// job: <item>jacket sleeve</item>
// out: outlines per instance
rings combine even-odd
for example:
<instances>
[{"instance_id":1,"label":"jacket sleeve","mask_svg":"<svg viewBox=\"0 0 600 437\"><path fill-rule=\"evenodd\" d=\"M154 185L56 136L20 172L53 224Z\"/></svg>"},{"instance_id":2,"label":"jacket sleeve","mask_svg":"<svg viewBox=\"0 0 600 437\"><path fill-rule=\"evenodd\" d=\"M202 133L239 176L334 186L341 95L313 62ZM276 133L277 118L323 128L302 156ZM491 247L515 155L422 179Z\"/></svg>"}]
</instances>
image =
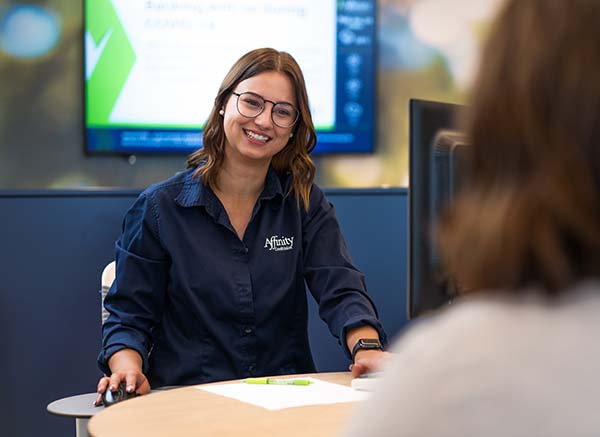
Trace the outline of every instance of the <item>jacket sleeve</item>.
<instances>
[{"instance_id":1,"label":"jacket sleeve","mask_svg":"<svg viewBox=\"0 0 600 437\"><path fill-rule=\"evenodd\" d=\"M148 372L148 355L151 351L153 329L161 320L167 285L170 260L167 252L161 243L159 233L159 212L151 192L143 192L126 214L123 223L123 232L116 244L116 278L104 301L104 306L110 315L103 325L103 336L102 349L98 358L99 367L105 374L110 375L108 360L113 353L125 348L135 349L142 356L144 373Z\"/></svg>"},{"instance_id":2,"label":"jacket sleeve","mask_svg":"<svg viewBox=\"0 0 600 437\"><path fill-rule=\"evenodd\" d=\"M337 338L346 354L351 357L346 345L346 332L357 326L369 325L376 329L383 344L387 344L387 336L380 321L374 304L367 291L364 275L354 266L339 226L334 209L319 188L314 184L311 191L309 211L303 216L303 254L304 276L311 293L319 305L319 316L327 323L332 334Z\"/></svg>"}]
</instances>

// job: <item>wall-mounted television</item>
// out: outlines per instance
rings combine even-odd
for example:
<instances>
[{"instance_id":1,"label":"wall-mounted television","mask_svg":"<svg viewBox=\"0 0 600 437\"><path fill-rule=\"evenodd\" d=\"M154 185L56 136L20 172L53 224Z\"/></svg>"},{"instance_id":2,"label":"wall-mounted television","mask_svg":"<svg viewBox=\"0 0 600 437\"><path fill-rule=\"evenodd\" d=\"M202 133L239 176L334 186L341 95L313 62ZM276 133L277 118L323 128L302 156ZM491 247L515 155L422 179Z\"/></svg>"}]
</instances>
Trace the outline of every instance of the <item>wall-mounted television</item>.
<instances>
[{"instance_id":1,"label":"wall-mounted television","mask_svg":"<svg viewBox=\"0 0 600 437\"><path fill-rule=\"evenodd\" d=\"M409 318L413 318L437 308L451 301L460 287L452 278L445 274L435 242L435 230L437 219L450 205L462 187L466 185L466 166L469 147L467 137L458 130L460 126L459 117L466 107L454 104L413 99L409 103L409 236L407 304Z\"/></svg>"},{"instance_id":2,"label":"wall-mounted television","mask_svg":"<svg viewBox=\"0 0 600 437\"><path fill-rule=\"evenodd\" d=\"M299 63L305 75L313 119L317 130L318 142L313 153L369 153L374 149L376 37L376 0L297 0L293 1L259 0L84 0L85 141L87 153L139 154L144 153L190 153L202 146L202 131L221 81L234 62L245 53L258 47L271 47L291 53Z\"/></svg>"}]
</instances>

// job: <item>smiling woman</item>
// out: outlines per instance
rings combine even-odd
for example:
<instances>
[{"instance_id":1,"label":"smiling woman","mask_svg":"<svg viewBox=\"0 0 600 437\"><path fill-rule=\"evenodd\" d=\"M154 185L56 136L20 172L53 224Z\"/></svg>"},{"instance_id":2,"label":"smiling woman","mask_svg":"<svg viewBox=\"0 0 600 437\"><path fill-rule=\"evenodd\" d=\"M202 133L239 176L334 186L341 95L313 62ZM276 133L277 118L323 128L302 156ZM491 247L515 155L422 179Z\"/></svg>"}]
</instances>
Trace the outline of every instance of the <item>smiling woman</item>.
<instances>
[{"instance_id":1,"label":"smiling woman","mask_svg":"<svg viewBox=\"0 0 600 437\"><path fill-rule=\"evenodd\" d=\"M117 244L116 279L104 302L110 315L103 327L103 348L98 359L100 366L107 376L99 380L98 393L115 389L125 380L128 390L144 394L155 386L193 384L246 377L315 372L308 341L305 281L320 307L320 314L353 363L354 375L379 367L386 336L365 286L364 276L352 263L331 204L313 182L315 167L309 155L316 141L302 70L290 54L271 49L257 49L246 54L233 65L220 87L203 134L205 146L189 157L188 170L144 190L125 217L123 233ZM357 346L367 340L377 347L368 350Z\"/></svg>"},{"instance_id":2,"label":"smiling woman","mask_svg":"<svg viewBox=\"0 0 600 437\"><path fill-rule=\"evenodd\" d=\"M260 172L265 172L272 158L282 150L293 136L292 132L296 117L291 115L295 110L295 97L292 83L287 76L279 72L264 72L240 82L236 88L241 92L232 92L222 112L226 137L225 152L227 158L224 162L230 166L234 165L235 159L250 159L257 165L264 167Z\"/></svg>"},{"instance_id":3,"label":"smiling woman","mask_svg":"<svg viewBox=\"0 0 600 437\"><path fill-rule=\"evenodd\" d=\"M308 205L309 188L314 180L315 167L309 155L316 144L316 135L309 106L304 77L300 68L292 56L287 53L268 49L260 49L248 53L240 58L223 80L204 130L204 147L190 156L188 167L196 167L205 163L196 170L205 183L218 186L216 175L223 162L227 137L223 124L228 125L229 116L242 115L236 108L239 99L234 94L252 91L263 99L268 98L273 102L286 102L293 106L298 112L297 120L286 130L276 125L272 127L272 133L287 134L286 147L272 155L271 165L279 172L290 171L292 175L292 191L297 200L301 198L305 206ZM253 118L254 123L264 123L264 119L260 116L264 109ZM265 134L258 129L257 134ZM222 124L221 117L225 118Z\"/></svg>"}]
</instances>

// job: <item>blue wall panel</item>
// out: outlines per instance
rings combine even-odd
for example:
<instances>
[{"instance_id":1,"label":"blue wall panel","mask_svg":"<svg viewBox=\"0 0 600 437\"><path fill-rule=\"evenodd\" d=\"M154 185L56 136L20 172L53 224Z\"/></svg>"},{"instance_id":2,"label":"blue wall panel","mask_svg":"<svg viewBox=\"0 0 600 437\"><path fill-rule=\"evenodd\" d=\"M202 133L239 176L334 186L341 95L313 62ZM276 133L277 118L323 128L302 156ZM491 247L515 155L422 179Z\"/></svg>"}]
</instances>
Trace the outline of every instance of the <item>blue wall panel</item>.
<instances>
[{"instance_id":1,"label":"blue wall panel","mask_svg":"<svg viewBox=\"0 0 600 437\"><path fill-rule=\"evenodd\" d=\"M61 436L74 434L74 420L49 415L45 409L47 404L58 398L94 391L99 372L95 364L96 356L100 347L100 277L103 267L114 257L114 243L120 232L122 216L137 195L134 191L50 191L38 193L0 193L0 331L3 336L0 369L3 380L0 392L0 415L4 436ZM336 211L350 251L357 266L365 272L370 292L380 312L380 316L390 335L395 335L406 321L406 242L407 192L402 189L384 190L325 190ZM324 324L319 320L316 306L311 299L309 328L314 358L320 371L345 370L349 362Z\"/></svg>"},{"instance_id":2,"label":"blue wall panel","mask_svg":"<svg viewBox=\"0 0 600 437\"><path fill-rule=\"evenodd\" d=\"M339 222L354 262L365 274L369 292L377 307L380 317L390 337L394 336L406 322L407 250L407 190L391 189L389 190L326 190L327 198L334 204ZM349 362L324 323L318 320L318 310L314 300L310 299L309 331L314 359L319 371L338 371L347 370Z\"/></svg>"}]
</instances>

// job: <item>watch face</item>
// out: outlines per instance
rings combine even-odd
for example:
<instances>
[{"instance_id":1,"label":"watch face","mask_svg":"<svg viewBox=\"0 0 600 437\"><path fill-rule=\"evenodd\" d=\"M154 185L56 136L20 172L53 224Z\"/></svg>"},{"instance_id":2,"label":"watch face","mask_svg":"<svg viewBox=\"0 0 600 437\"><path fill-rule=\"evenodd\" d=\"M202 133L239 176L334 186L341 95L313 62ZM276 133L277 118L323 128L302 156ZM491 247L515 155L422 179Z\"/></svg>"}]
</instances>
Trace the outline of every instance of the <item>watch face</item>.
<instances>
[{"instance_id":1,"label":"watch face","mask_svg":"<svg viewBox=\"0 0 600 437\"><path fill-rule=\"evenodd\" d=\"M361 347L372 348L381 348L381 345L379 341L375 339L360 339L359 342L361 345Z\"/></svg>"},{"instance_id":2,"label":"watch face","mask_svg":"<svg viewBox=\"0 0 600 437\"><path fill-rule=\"evenodd\" d=\"M352 351L352 357L353 361L356 354L359 350L375 350L373 349L383 350L383 347L378 339L370 339L359 339L355 345Z\"/></svg>"}]
</instances>

